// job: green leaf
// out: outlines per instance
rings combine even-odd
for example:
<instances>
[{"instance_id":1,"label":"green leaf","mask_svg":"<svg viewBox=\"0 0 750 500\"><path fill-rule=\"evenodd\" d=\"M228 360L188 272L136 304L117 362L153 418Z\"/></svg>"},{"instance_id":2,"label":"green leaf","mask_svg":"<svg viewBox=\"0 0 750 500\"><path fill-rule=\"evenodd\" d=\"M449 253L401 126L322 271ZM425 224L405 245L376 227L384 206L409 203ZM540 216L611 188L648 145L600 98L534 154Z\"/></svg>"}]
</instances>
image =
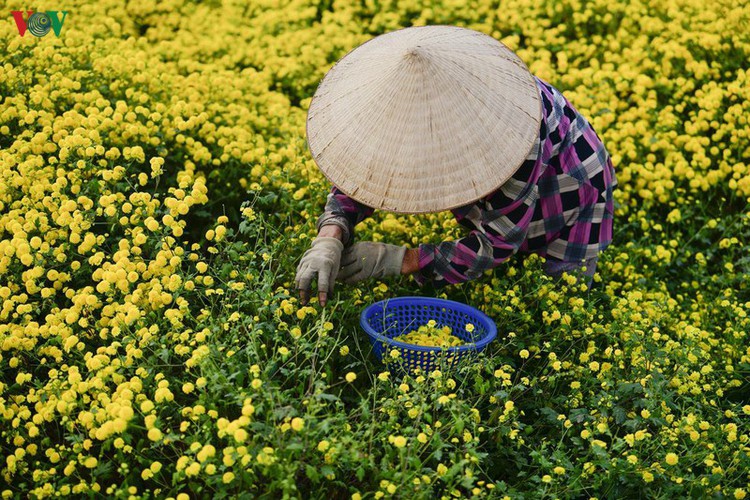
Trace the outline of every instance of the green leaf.
<instances>
[{"instance_id":1,"label":"green leaf","mask_svg":"<svg viewBox=\"0 0 750 500\"><path fill-rule=\"evenodd\" d=\"M320 399L330 401L337 402L335 401L340 401L339 397L335 395L327 393L321 393L315 395L316 399Z\"/></svg>"},{"instance_id":2,"label":"green leaf","mask_svg":"<svg viewBox=\"0 0 750 500\"><path fill-rule=\"evenodd\" d=\"M540 408L539 412L550 422L553 423L557 422L557 420L559 413L554 410L548 407L543 407L545 408Z\"/></svg>"},{"instance_id":3,"label":"green leaf","mask_svg":"<svg viewBox=\"0 0 750 500\"><path fill-rule=\"evenodd\" d=\"M459 418L455 421L454 427L457 433L462 433L464 429L464 424L465 426L463 419Z\"/></svg>"},{"instance_id":4,"label":"green leaf","mask_svg":"<svg viewBox=\"0 0 750 500\"><path fill-rule=\"evenodd\" d=\"M320 475L317 470L313 467L309 465L306 465L305 470L307 476L312 482L316 483L320 480Z\"/></svg>"},{"instance_id":5,"label":"green leaf","mask_svg":"<svg viewBox=\"0 0 750 500\"><path fill-rule=\"evenodd\" d=\"M622 407L618 406L615 406L612 411L616 422L616 423L621 424L625 421L627 417L626 412Z\"/></svg>"}]
</instances>

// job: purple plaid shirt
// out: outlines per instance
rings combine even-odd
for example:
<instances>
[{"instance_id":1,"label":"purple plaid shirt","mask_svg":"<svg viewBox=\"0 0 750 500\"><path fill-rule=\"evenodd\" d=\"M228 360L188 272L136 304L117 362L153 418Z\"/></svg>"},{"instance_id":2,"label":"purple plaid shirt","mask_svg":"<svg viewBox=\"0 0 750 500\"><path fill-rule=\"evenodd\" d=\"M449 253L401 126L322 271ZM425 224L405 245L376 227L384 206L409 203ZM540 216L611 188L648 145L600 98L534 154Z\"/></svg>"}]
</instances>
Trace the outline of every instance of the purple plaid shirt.
<instances>
[{"instance_id":1,"label":"purple plaid shirt","mask_svg":"<svg viewBox=\"0 0 750 500\"><path fill-rule=\"evenodd\" d=\"M610 156L591 125L556 88L536 77L537 86L544 105L539 137L526 160L512 177L496 191L470 204L451 210L459 223L470 230L470 234L457 240L419 246L419 271L414 277L421 286L430 280L436 287L463 282L476 278L510 258L515 252L532 253L569 262L592 258L609 245L612 238L613 206L613 189L617 184ZM373 213L374 209L352 199L333 186L323 214L318 218L317 227L333 223L343 229L345 244L351 244L354 226Z\"/></svg>"}]
</instances>

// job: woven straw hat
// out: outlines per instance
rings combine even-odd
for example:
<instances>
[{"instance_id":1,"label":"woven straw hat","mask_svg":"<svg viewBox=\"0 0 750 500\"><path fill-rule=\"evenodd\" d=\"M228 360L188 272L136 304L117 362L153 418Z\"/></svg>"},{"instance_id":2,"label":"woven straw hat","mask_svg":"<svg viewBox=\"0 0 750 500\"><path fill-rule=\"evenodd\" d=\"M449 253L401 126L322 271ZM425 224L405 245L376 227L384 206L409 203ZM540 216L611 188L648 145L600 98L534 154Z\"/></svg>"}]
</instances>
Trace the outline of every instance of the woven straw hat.
<instances>
[{"instance_id":1,"label":"woven straw hat","mask_svg":"<svg viewBox=\"0 0 750 500\"><path fill-rule=\"evenodd\" d=\"M400 213L419 213L443 211L471 203L495 191L514 174L528 155L538 136L541 118L541 100L533 77L521 59L502 43L483 33L455 26L435 25L405 28L378 36L353 49L331 68L320 83L311 101L307 117L307 140L313 158L326 177L344 193L367 206Z\"/></svg>"}]
</instances>

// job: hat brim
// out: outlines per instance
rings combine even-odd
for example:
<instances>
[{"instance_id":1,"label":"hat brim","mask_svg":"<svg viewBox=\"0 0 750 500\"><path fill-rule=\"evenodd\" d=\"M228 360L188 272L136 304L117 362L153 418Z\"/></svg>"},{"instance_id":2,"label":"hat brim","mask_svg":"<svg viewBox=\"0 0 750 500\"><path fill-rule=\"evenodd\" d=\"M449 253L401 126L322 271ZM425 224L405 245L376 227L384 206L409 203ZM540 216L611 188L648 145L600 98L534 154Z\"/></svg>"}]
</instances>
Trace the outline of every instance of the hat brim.
<instances>
[{"instance_id":1,"label":"hat brim","mask_svg":"<svg viewBox=\"0 0 750 500\"><path fill-rule=\"evenodd\" d=\"M350 197L368 206L399 213L427 213L447 210L471 203L495 191L511 177L529 155L538 138L542 114L541 99L533 76L520 58L502 43L483 33L454 26L437 25L405 28L374 37L343 56L328 72L318 86L308 109L306 128L308 146L316 163L328 180Z\"/></svg>"}]
</instances>

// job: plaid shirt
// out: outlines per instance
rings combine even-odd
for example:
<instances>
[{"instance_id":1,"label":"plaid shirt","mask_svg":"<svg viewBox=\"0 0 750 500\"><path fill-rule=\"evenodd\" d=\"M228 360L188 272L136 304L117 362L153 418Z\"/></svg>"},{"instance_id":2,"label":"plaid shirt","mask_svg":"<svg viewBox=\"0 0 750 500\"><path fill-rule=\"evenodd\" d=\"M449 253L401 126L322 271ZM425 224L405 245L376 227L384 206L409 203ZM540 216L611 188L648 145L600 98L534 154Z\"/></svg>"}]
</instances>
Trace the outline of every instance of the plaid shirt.
<instances>
[{"instance_id":1,"label":"plaid shirt","mask_svg":"<svg viewBox=\"0 0 750 500\"><path fill-rule=\"evenodd\" d=\"M537 86L544 106L539 138L527 158L514 175L496 191L470 204L451 210L460 224L472 231L459 240L419 245L419 272L414 276L420 286L429 281L438 287L474 279L505 261L517 252L532 253L565 261L579 261L594 257L611 243L612 235L613 207L613 189L617 184L610 156L591 125L556 88L536 77ZM343 229L345 245L351 243L354 226L373 213L374 209L352 199L333 186L323 214L318 218L317 227L333 223Z\"/></svg>"}]
</instances>

